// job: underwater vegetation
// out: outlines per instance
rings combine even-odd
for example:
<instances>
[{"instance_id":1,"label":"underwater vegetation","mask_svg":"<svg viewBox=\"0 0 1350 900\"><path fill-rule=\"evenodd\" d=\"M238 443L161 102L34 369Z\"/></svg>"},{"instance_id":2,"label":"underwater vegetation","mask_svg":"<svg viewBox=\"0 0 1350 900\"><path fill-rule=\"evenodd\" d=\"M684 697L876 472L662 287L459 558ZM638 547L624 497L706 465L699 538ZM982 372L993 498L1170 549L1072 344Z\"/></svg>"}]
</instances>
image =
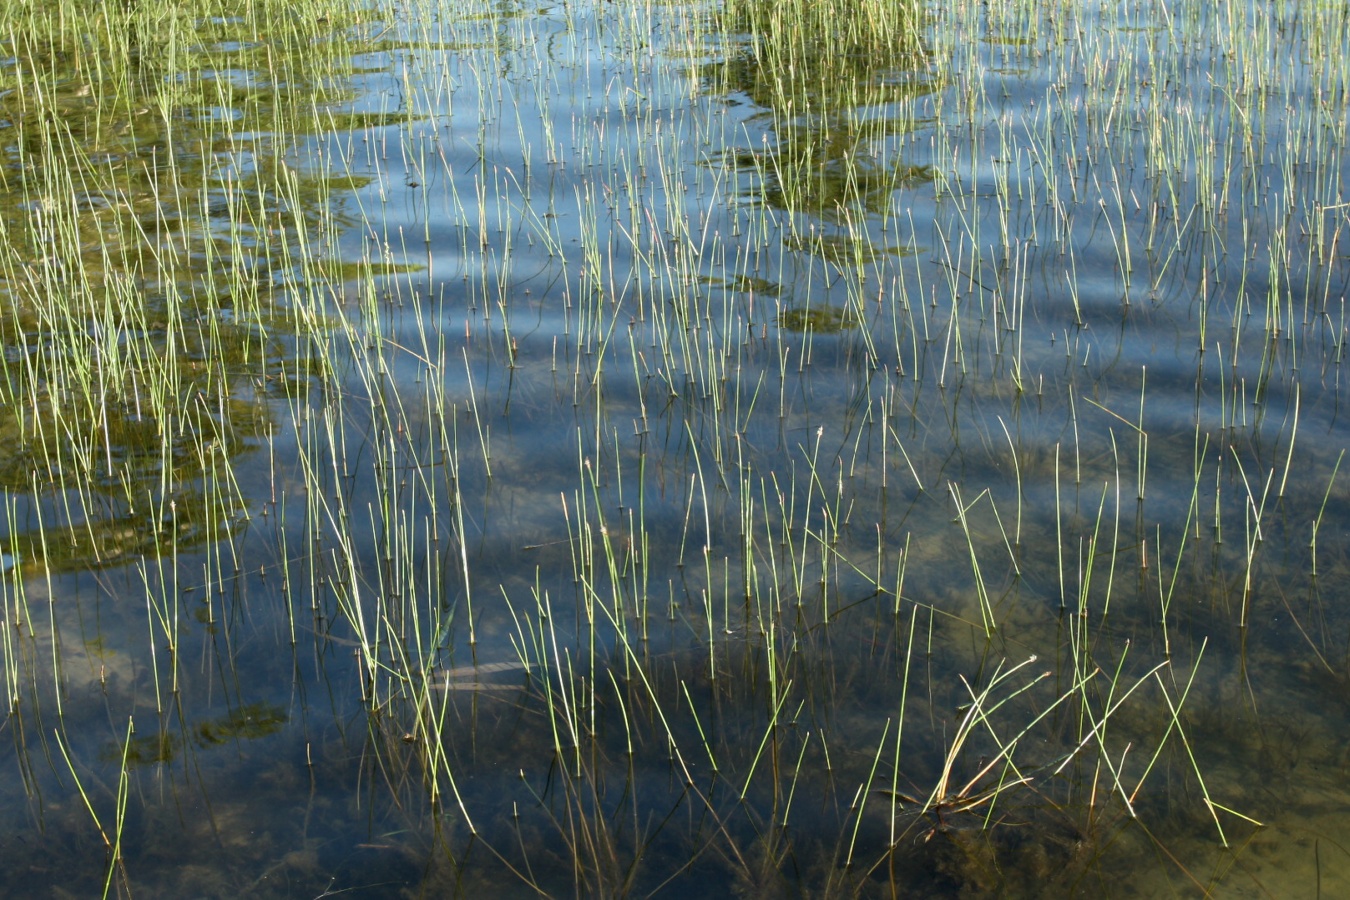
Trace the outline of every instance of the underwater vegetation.
<instances>
[{"instance_id":1,"label":"underwater vegetation","mask_svg":"<svg viewBox=\"0 0 1350 900\"><path fill-rule=\"evenodd\" d=\"M1350 881L1346 696L1350 611L1340 596L1350 560L1340 376L1346 345L1349 16L1336 4L921 3L914 0L515 3L510 0L190 0L177 4L0 1L0 587L7 821L0 833L0 894L19 896L539 896L944 897L1338 895Z\"/></svg>"}]
</instances>

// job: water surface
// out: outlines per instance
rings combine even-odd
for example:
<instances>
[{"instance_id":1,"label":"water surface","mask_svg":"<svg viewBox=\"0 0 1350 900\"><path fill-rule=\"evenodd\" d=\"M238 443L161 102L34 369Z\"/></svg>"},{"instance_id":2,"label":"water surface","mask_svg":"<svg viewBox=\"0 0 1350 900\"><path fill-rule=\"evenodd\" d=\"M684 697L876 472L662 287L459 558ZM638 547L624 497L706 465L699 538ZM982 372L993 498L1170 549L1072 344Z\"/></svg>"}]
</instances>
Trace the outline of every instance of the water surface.
<instances>
[{"instance_id":1,"label":"water surface","mask_svg":"<svg viewBox=\"0 0 1350 900\"><path fill-rule=\"evenodd\" d=\"M305 26L312 42L292 46L226 16L190 21L181 56L149 55L111 118L78 111L98 73L10 38L7 83L43 74L79 129L26 118L31 93L7 93L4 434L4 663L12 749L0 877L11 895L257 896L706 895L1103 896L1333 894L1350 876L1345 791L1347 614L1337 595L1347 564L1340 373L1345 350L1347 22L1330 6L886 5L859 1L824 17L774 4L377 7ZM141 109L166 83L177 105ZM77 284L59 305L37 286Z\"/></svg>"}]
</instances>

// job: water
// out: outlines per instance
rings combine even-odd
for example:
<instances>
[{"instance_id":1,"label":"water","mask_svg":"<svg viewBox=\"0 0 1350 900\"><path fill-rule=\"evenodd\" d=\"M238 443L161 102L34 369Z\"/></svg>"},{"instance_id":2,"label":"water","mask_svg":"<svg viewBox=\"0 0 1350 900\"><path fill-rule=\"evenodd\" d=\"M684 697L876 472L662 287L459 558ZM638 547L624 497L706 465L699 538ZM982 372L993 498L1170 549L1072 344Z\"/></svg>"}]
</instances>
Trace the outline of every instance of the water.
<instances>
[{"instance_id":1,"label":"water","mask_svg":"<svg viewBox=\"0 0 1350 900\"><path fill-rule=\"evenodd\" d=\"M124 193L89 187L16 136L28 102L7 94L13 235L6 264L4 518L5 673L13 741L0 874L6 894L185 896L796 895L1053 896L1335 894L1347 879L1344 694L1348 620L1336 594L1348 564L1339 379L1345 344L1345 15L1331 8L865 6L791 30L786 6L507 5L367 14L302 50L256 38L229 16L202 21L167 83L186 85L176 114L89 127L71 138ZM12 39L11 73L50 65L63 102L76 107L90 73L35 57ZM108 292L73 293L70 331L34 286L57 274ZM67 190L82 211L74 238L55 225ZM96 393L62 364L87 347Z\"/></svg>"}]
</instances>

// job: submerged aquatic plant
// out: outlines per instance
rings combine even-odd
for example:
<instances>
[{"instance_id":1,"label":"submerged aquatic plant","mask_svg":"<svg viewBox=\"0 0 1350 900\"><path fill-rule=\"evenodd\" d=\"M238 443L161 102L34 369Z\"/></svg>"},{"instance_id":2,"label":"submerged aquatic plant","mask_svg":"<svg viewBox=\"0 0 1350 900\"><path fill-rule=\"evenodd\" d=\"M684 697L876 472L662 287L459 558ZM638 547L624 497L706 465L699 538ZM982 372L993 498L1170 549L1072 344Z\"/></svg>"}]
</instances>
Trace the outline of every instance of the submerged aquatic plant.
<instances>
[{"instance_id":1,"label":"submerged aquatic plant","mask_svg":"<svg viewBox=\"0 0 1350 900\"><path fill-rule=\"evenodd\" d=\"M1331 835L1340 819L1301 819L1300 790L1339 798L1340 690L1347 620L1327 592L1343 562L1337 374L1345 346L1345 19L1335 11L1135 7L880 3L582 3L544 10L493 2L293 6L266 0L194 0L182 5L0 6L1 204L0 484L5 488L2 661L17 772L10 799L47 835L24 866L2 867L7 891L28 894L62 871L72 892L277 896L354 891L632 895L712 885L743 894L1038 896L1110 889L1219 892L1301 852L1291 822Z\"/></svg>"}]
</instances>

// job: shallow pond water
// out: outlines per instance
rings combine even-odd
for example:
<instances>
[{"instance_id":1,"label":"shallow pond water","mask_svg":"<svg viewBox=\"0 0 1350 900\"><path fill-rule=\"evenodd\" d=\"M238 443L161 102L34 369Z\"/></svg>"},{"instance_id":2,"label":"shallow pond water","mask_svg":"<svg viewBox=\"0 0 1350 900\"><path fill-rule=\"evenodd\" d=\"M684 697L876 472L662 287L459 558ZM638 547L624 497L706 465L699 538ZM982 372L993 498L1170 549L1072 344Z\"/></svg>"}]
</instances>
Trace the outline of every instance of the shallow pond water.
<instances>
[{"instance_id":1,"label":"shallow pond water","mask_svg":"<svg viewBox=\"0 0 1350 900\"><path fill-rule=\"evenodd\" d=\"M318 10L202 0L200 16L108 12L48 34L10 9L3 73L5 382L0 404L7 766L0 889L10 896L1196 896L1339 895L1350 881L1347 575L1350 559L1340 375L1346 345L1349 16L1335 5L762 3L376 3Z\"/></svg>"}]
</instances>

